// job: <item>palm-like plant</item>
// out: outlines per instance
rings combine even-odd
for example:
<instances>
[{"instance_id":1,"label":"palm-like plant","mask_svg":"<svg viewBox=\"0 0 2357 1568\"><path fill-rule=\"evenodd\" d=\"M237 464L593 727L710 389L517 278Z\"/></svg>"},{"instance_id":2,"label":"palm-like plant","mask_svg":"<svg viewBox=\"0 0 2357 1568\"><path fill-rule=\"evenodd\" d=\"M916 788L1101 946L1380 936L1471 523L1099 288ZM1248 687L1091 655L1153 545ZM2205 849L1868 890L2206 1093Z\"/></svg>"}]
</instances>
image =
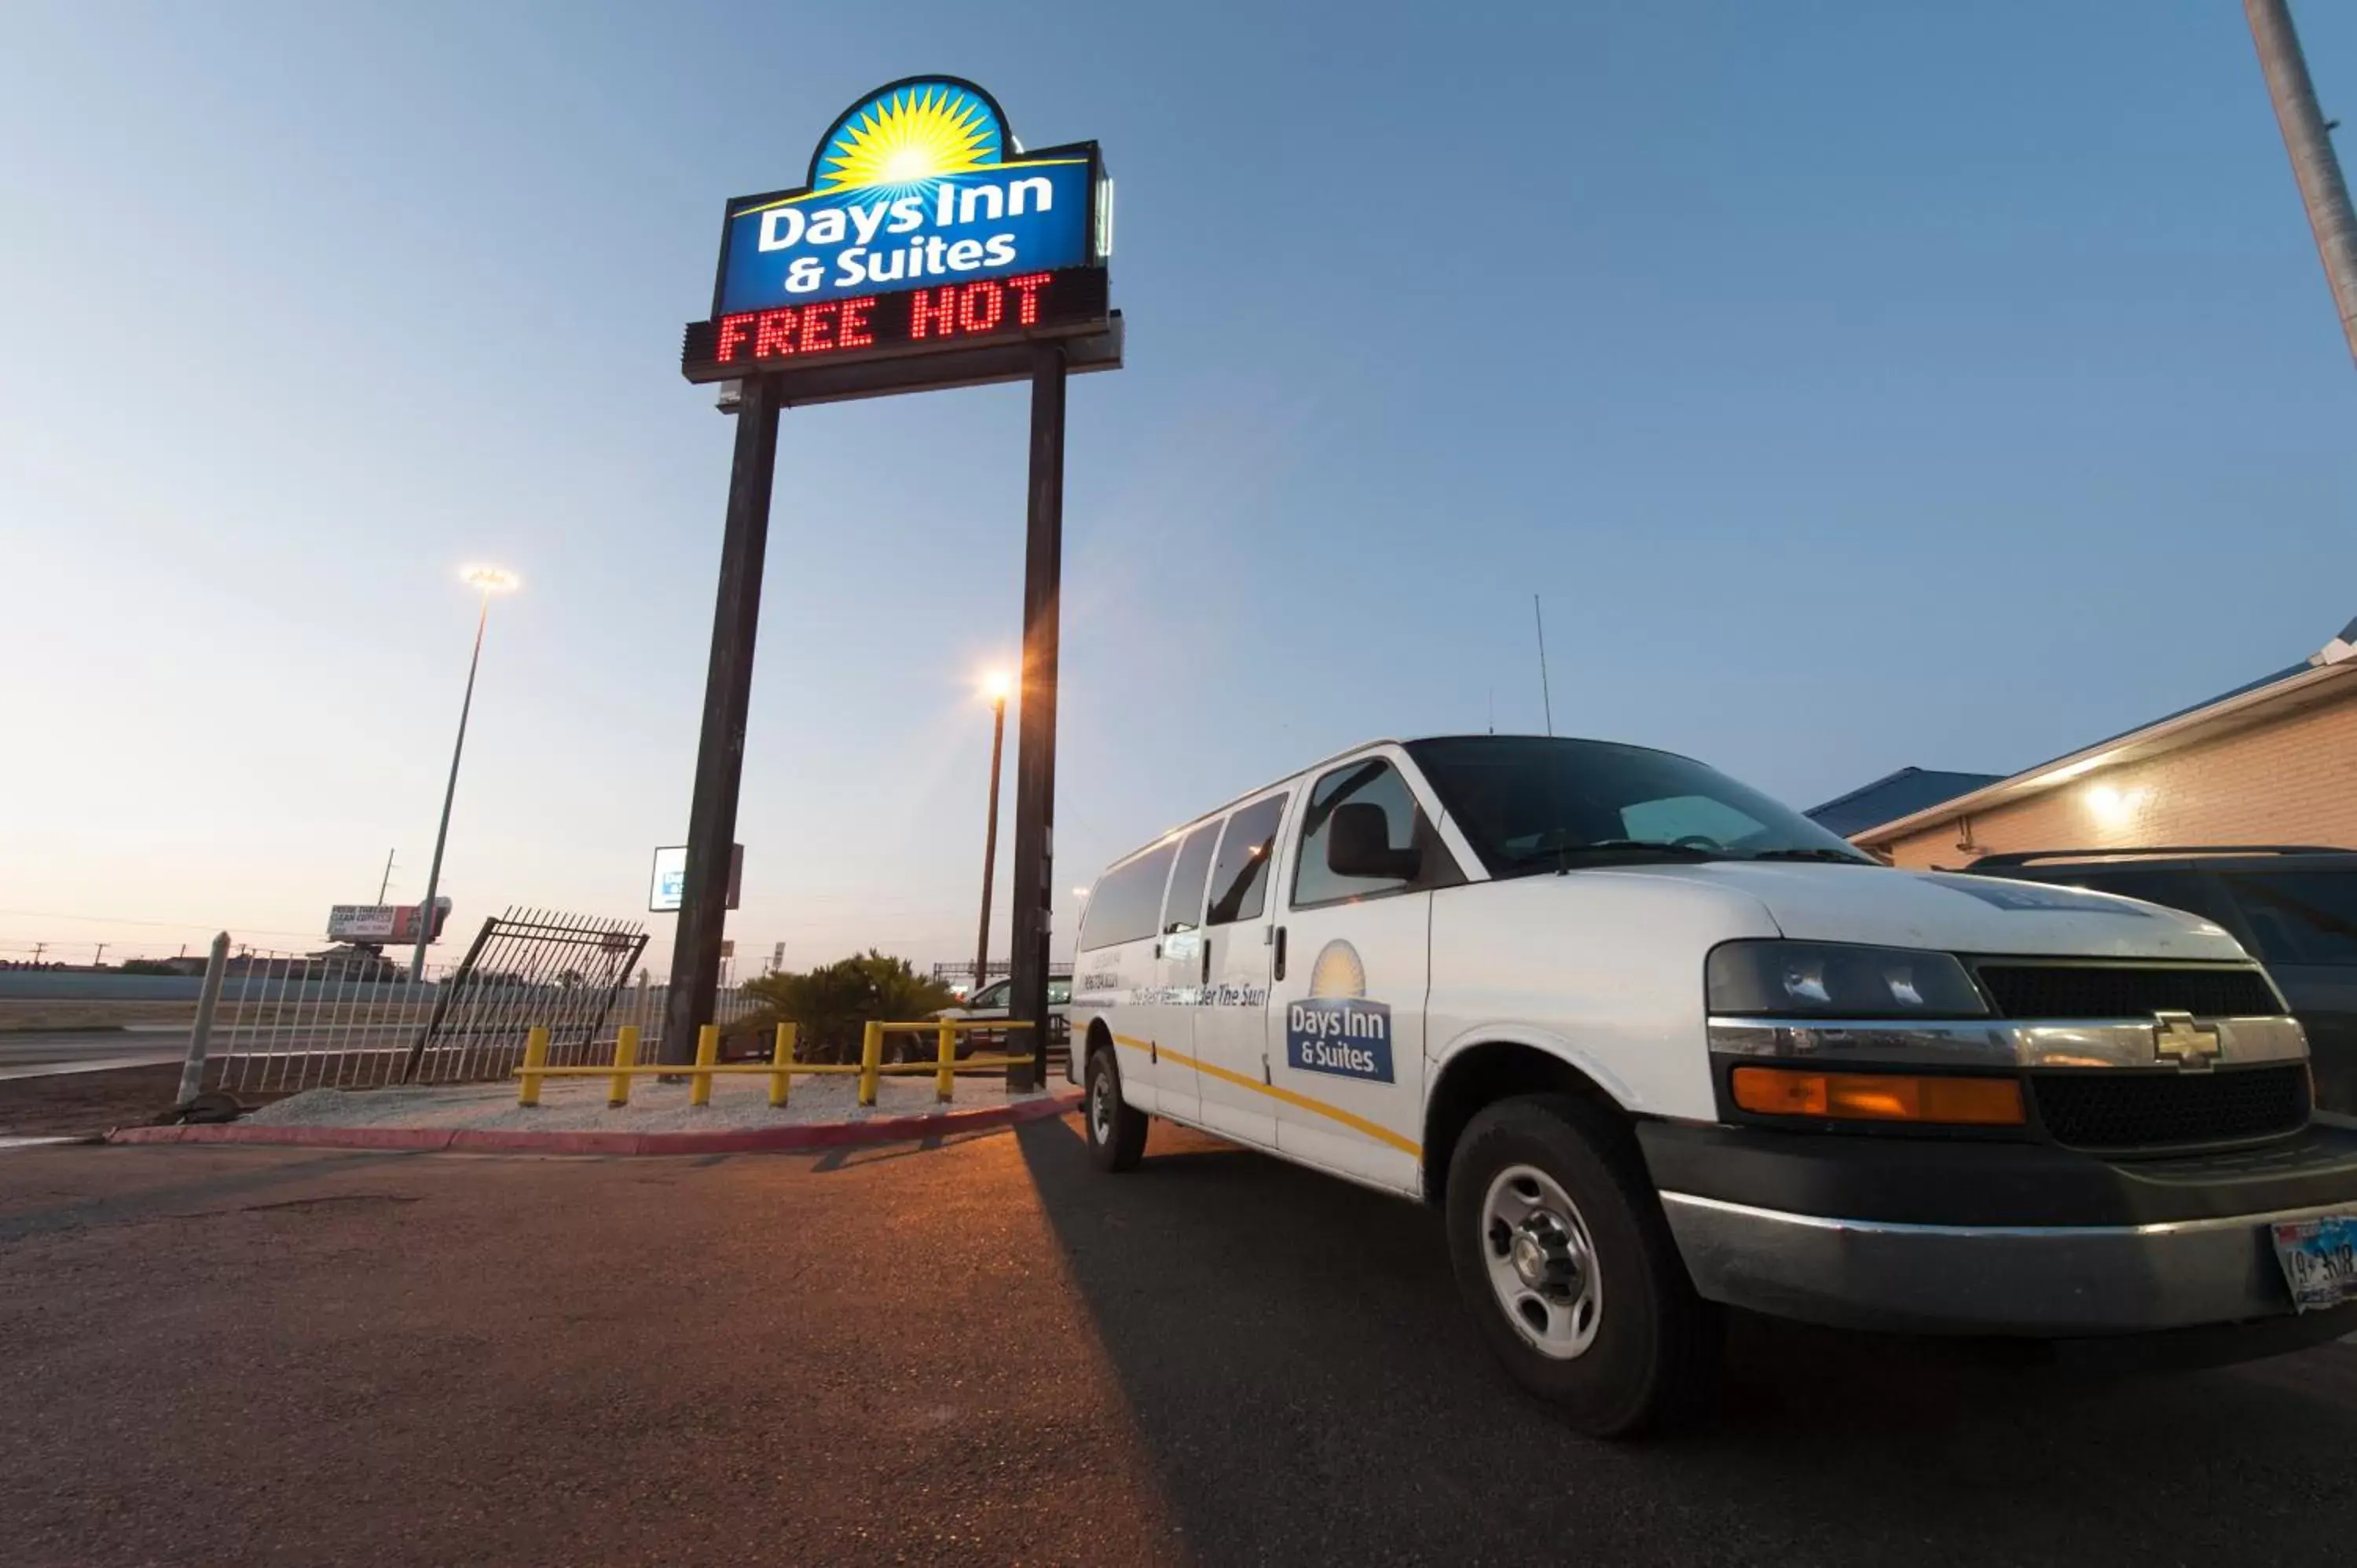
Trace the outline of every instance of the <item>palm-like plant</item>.
<instances>
[{"instance_id":1,"label":"palm-like plant","mask_svg":"<svg viewBox=\"0 0 2357 1568\"><path fill-rule=\"evenodd\" d=\"M916 973L909 961L870 951L816 967L806 972L778 972L746 983L744 991L765 1004L760 1012L732 1026L731 1032L768 1032L780 1020L797 1025L797 1059L813 1062L841 1062L857 1058L865 1025L871 1020L911 1022L954 1004L955 993L938 983Z\"/></svg>"}]
</instances>

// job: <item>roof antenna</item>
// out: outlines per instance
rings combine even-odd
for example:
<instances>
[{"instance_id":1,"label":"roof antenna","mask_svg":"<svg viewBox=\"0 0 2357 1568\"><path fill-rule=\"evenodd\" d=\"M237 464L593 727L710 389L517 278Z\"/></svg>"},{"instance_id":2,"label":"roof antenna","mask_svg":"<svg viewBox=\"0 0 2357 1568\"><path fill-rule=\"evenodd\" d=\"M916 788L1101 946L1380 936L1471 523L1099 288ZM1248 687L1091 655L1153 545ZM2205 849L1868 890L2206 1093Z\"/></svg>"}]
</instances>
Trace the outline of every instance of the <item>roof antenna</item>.
<instances>
[{"instance_id":1,"label":"roof antenna","mask_svg":"<svg viewBox=\"0 0 2357 1568\"><path fill-rule=\"evenodd\" d=\"M1494 685L1489 690L1489 714L1488 734L1495 736Z\"/></svg>"},{"instance_id":2,"label":"roof antenna","mask_svg":"<svg viewBox=\"0 0 2357 1568\"><path fill-rule=\"evenodd\" d=\"M1538 655L1545 716L1546 735L1553 737L1551 701L1544 635L1544 623L1539 595L1534 593L1534 610L1537 634Z\"/></svg>"}]
</instances>

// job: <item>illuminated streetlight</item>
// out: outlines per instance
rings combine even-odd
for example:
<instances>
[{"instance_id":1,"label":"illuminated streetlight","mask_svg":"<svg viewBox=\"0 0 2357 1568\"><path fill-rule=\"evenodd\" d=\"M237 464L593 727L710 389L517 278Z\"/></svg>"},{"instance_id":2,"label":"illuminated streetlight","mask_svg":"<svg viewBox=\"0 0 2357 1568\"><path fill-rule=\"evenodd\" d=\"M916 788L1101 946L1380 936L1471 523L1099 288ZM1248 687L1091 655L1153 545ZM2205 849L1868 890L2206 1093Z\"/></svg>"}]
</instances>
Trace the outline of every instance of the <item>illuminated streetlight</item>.
<instances>
[{"instance_id":1,"label":"illuminated streetlight","mask_svg":"<svg viewBox=\"0 0 2357 1568\"><path fill-rule=\"evenodd\" d=\"M480 607L447 784L423 903L419 910L419 928L410 977L413 983L423 981L426 950L435 935L438 879L455 795L455 789L491 596L515 590L521 582L515 573L495 565L478 564L462 568L461 579L480 591Z\"/></svg>"},{"instance_id":2,"label":"illuminated streetlight","mask_svg":"<svg viewBox=\"0 0 2357 1568\"><path fill-rule=\"evenodd\" d=\"M1000 780L1006 705L1013 685L1010 675L1002 668L985 673L980 683L981 693L993 707L994 726L989 779L985 860L982 881L981 905L973 985L978 991L985 983L1000 789Z\"/></svg>"},{"instance_id":3,"label":"illuminated streetlight","mask_svg":"<svg viewBox=\"0 0 2357 1568\"><path fill-rule=\"evenodd\" d=\"M479 564L467 566L460 573L462 580L475 586L486 595L511 592L520 586L520 577L511 571L494 565Z\"/></svg>"}]
</instances>

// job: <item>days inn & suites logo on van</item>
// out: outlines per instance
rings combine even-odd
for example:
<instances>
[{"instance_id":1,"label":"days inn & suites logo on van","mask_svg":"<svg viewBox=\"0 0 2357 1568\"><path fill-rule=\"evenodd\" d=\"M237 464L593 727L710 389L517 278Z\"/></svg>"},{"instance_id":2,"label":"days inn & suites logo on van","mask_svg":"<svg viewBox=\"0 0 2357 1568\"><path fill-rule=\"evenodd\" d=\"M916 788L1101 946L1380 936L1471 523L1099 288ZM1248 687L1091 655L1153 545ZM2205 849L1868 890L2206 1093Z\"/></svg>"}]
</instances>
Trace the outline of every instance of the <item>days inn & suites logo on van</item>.
<instances>
[{"instance_id":1,"label":"days inn & suites logo on van","mask_svg":"<svg viewBox=\"0 0 2357 1568\"><path fill-rule=\"evenodd\" d=\"M1386 1004L1367 1000L1364 967L1351 944L1340 939L1327 942L1312 968L1308 997L1288 1004L1286 1023L1286 1061L1296 1069L1383 1082L1394 1081L1390 1009Z\"/></svg>"},{"instance_id":2,"label":"days inn & suites logo on van","mask_svg":"<svg viewBox=\"0 0 2357 1568\"><path fill-rule=\"evenodd\" d=\"M905 79L869 95L841 114L817 145L804 188L736 199L727 205L715 317L921 286L1035 274L1096 263L1110 248L1097 215L1103 172L1094 142L1028 153L1016 143L996 102L978 85L948 76Z\"/></svg>"}]
</instances>

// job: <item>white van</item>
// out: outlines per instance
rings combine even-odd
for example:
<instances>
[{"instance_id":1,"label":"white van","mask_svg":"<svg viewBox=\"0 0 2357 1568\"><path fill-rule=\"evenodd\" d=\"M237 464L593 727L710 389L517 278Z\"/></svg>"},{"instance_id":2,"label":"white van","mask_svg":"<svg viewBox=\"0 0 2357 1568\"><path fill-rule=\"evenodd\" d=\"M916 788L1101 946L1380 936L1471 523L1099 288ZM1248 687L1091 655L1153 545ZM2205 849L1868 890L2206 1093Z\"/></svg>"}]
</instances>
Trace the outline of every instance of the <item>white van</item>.
<instances>
[{"instance_id":1,"label":"white van","mask_svg":"<svg viewBox=\"0 0 2357 1568\"><path fill-rule=\"evenodd\" d=\"M1636 1431L1693 1409L1714 1378L1722 1305L1854 1327L2062 1338L2165 1334L2214 1359L2283 1350L2357 1329L2357 1130L2312 1123L2306 1041L2266 974L2214 924L2118 897L1991 878L1886 869L1792 811L1694 760L1642 747L1578 740L1481 735L1364 745L1163 834L1103 874L1084 908L1071 1015L1090 1147L1106 1170L1133 1167L1157 1115L1442 1208L1454 1273L1484 1338L1514 1377L1599 1435Z\"/></svg>"}]
</instances>

